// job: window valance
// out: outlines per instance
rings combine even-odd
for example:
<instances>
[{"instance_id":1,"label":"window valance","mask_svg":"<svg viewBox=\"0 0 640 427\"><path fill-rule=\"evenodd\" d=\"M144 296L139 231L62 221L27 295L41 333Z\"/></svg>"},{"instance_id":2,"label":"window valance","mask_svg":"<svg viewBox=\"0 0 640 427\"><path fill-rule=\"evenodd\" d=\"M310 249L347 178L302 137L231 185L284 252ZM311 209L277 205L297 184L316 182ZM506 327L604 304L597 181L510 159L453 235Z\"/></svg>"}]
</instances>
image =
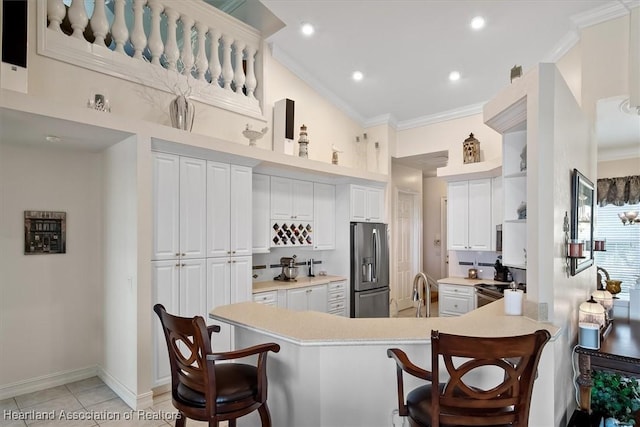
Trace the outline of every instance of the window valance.
<instances>
[{"instance_id":1,"label":"window valance","mask_svg":"<svg viewBox=\"0 0 640 427\"><path fill-rule=\"evenodd\" d=\"M600 206L605 206L609 204L620 206L627 204L636 204L640 202L640 175L633 175L633 176L597 179L597 201Z\"/></svg>"}]
</instances>

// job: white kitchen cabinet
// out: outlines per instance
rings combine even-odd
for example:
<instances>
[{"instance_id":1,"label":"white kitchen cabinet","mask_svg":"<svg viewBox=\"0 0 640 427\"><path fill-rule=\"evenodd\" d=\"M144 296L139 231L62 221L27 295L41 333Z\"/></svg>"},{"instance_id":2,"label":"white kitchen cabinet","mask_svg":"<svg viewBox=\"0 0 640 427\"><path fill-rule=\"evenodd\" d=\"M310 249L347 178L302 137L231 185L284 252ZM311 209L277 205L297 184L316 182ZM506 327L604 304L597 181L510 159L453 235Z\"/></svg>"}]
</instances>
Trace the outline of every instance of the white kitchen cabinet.
<instances>
[{"instance_id":1,"label":"white kitchen cabinet","mask_svg":"<svg viewBox=\"0 0 640 427\"><path fill-rule=\"evenodd\" d=\"M492 239L494 227L492 229L492 191L491 178L474 180L450 182L448 186L448 195L447 204L448 208L447 217L448 232L447 237L449 250L469 250L488 251L492 249Z\"/></svg>"},{"instance_id":2,"label":"white kitchen cabinet","mask_svg":"<svg viewBox=\"0 0 640 427\"><path fill-rule=\"evenodd\" d=\"M335 249L335 217L335 186L327 184L314 183L314 228L315 226L313 248L316 250L330 250Z\"/></svg>"},{"instance_id":3,"label":"white kitchen cabinet","mask_svg":"<svg viewBox=\"0 0 640 427\"><path fill-rule=\"evenodd\" d=\"M469 312L476 308L476 301L475 290L473 286L469 286L449 284L444 284L442 283L438 285L438 301L439 317L447 317L458 316Z\"/></svg>"},{"instance_id":4,"label":"white kitchen cabinet","mask_svg":"<svg viewBox=\"0 0 640 427\"><path fill-rule=\"evenodd\" d=\"M327 313L347 317L348 317L347 310L347 281L341 281L339 282L331 282L327 285L328 293L328 302Z\"/></svg>"},{"instance_id":5,"label":"white kitchen cabinet","mask_svg":"<svg viewBox=\"0 0 640 427\"><path fill-rule=\"evenodd\" d=\"M327 286L326 284L291 289L286 291L287 304L287 308L291 310L302 311L312 311L327 312L328 297Z\"/></svg>"},{"instance_id":6,"label":"white kitchen cabinet","mask_svg":"<svg viewBox=\"0 0 640 427\"><path fill-rule=\"evenodd\" d=\"M278 307L278 292L275 290L272 291L259 292L253 294L253 301L257 303Z\"/></svg>"},{"instance_id":7,"label":"white kitchen cabinet","mask_svg":"<svg viewBox=\"0 0 640 427\"><path fill-rule=\"evenodd\" d=\"M202 160L162 153L153 153L152 157L153 179L153 239L152 260L165 260L178 258L187 259L204 258L206 253L206 161Z\"/></svg>"},{"instance_id":8,"label":"white kitchen cabinet","mask_svg":"<svg viewBox=\"0 0 640 427\"><path fill-rule=\"evenodd\" d=\"M251 291L251 257L229 257L227 258L211 258L207 259L207 312L219 306L252 300ZM222 323L217 323L221 327L221 331L214 335L214 347L215 351L228 351L232 349L233 345L233 337L230 325ZM213 323L209 319L208 324Z\"/></svg>"},{"instance_id":9,"label":"white kitchen cabinet","mask_svg":"<svg viewBox=\"0 0 640 427\"><path fill-rule=\"evenodd\" d=\"M252 254L252 198L247 196L252 193L252 172L251 168L223 163L207 161L207 257L245 256Z\"/></svg>"},{"instance_id":10,"label":"white kitchen cabinet","mask_svg":"<svg viewBox=\"0 0 640 427\"><path fill-rule=\"evenodd\" d=\"M181 260L152 261L153 300L153 304L159 303L164 305L168 313L185 317L192 317L198 315L208 318L207 277L205 259L185 259ZM170 379L170 370L164 335L158 318L154 315L153 320L154 335L153 333L154 355L153 380L155 385L166 384Z\"/></svg>"},{"instance_id":11,"label":"white kitchen cabinet","mask_svg":"<svg viewBox=\"0 0 640 427\"><path fill-rule=\"evenodd\" d=\"M270 201L271 219L286 220L292 219L298 221L313 221L313 182L272 176L270 184Z\"/></svg>"},{"instance_id":12,"label":"white kitchen cabinet","mask_svg":"<svg viewBox=\"0 0 640 427\"><path fill-rule=\"evenodd\" d=\"M266 253L270 251L271 240L270 209L270 177L266 175L253 174L252 179L253 184L252 189L252 253Z\"/></svg>"},{"instance_id":13,"label":"white kitchen cabinet","mask_svg":"<svg viewBox=\"0 0 640 427\"><path fill-rule=\"evenodd\" d=\"M354 222L384 222L384 189L357 185L352 185L350 190L351 198L350 220Z\"/></svg>"}]
</instances>

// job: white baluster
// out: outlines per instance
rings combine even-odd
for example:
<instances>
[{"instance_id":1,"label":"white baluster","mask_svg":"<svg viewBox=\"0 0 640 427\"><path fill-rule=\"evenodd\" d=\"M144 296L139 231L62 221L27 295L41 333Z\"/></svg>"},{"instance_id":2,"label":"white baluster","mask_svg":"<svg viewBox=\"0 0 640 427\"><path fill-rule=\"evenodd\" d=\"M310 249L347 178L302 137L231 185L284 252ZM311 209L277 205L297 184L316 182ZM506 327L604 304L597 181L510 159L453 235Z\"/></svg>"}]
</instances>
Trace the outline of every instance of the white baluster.
<instances>
[{"instance_id":1,"label":"white baluster","mask_svg":"<svg viewBox=\"0 0 640 427\"><path fill-rule=\"evenodd\" d=\"M198 33L198 42L196 60L195 64L197 72L197 80L204 80L204 76L206 72L208 67L208 63L206 55L206 45L205 45L208 28L207 26L199 22L195 25Z\"/></svg>"},{"instance_id":2,"label":"white baluster","mask_svg":"<svg viewBox=\"0 0 640 427\"><path fill-rule=\"evenodd\" d=\"M60 32L61 30L60 25L64 18L66 13L66 8L62 0L48 0L47 5L47 15L50 22L48 28Z\"/></svg>"},{"instance_id":3,"label":"white baluster","mask_svg":"<svg viewBox=\"0 0 640 427\"><path fill-rule=\"evenodd\" d=\"M232 64L231 59L231 46L233 42L233 38L227 35L222 35L223 49L222 74L224 86L224 89L231 90L231 83L234 76Z\"/></svg>"},{"instance_id":4,"label":"white baluster","mask_svg":"<svg viewBox=\"0 0 640 427\"><path fill-rule=\"evenodd\" d=\"M181 61L183 66L182 73L186 75L190 75L194 65L194 60L192 42L191 35L192 37L192 28L195 20L185 15L181 15L180 19L182 23L183 29L183 38L182 40L183 44L180 56Z\"/></svg>"},{"instance_id":5,"label":"white baluster","mask_svg":"<svg viewBox=\"0 0 640 427\"><path fill-rule=\"evenodd\" d=\"M252 46L247 46L246 51L246 80L245 85L247 92L247 96L251 99L255 99L254 92L257 85L257 80L255 74L255 60L256 48Z\"/></svg>"},{"instance_id":6,"label":"white baluster","mask_svg":"<svg viewBox=\"0 0 640 427\"><path fill-rule=\"evenodd\" d=\"M124 47L129 35L128 29L126 25L125 16L125 0L115 0L114 13L114 19L112 27L111 32L116 44L115 51L120 53L125 54Z\"/></svg>"},{"instance_id":7,"label":"white baluster","mask_svg":"<svg viewBox=\"0 0 640 427\"><path fill-rule=\"evenodd\" d=\"M68 11L69 22L70 21L73 32L72 36L80 39L84 39L83 33L88 23L88 18L84 4L84 0L73 0Z\"/></svg>"},{"instance_id":8,"label":"white baluster","mask_svg":"<svg viewBox=\"0 0 640 427\"><path fill-rule=\"evenodd\" d=\"M131 34L131 42L134 48L134 53L133 58L142 59L142 53L147 44L147 39L144 32L143 21L143 8L146 3L146 0L133 0L134 24Z\"/></svg>"},{"instance_id":9,"label":"white baluster","mask_svg":"<svg viewBox=\"0 0 640 427\"><path fill-rule=\"evenodd\" d=\"M95 0L94 6L94 10L91 19L91 28L95 37L94 44L101 46L105 46L105 38L109 30L109 24L106 17L105 8L105 0Z\"/></svg>"},{"instance_id":10,"label":"white baluster","mask_svg":"<svg viewBox=\"0 0 640 427\"><path fill-rule=\"evenodd\" d=\"M165 58L167 61L167 69L173 71L177 71L177 63L179 56L179 51L176 37L177 31L177 21L179 17L179 13L171 8L165 8L165 14L167 17L167 29L165 51Z\"/></svg>"},{"instance_id":11,"label":"white baluster","mask_svg":"<svg viewBox=\"0 0 640 427\"><path fill-rule=\"evenodd\" d=\"M236 41L234 45L235 45L235 71L234 76L235 90L237 94L242 94L243 87L245 82L245 74L243 68L243 63L245 43L241 41Z\"/></svg>"},{"instance_id":12,"label":"white baluster","mask_svg":"<svg viewBox=\"0 0 640 427\"><path fill-rule=\"evenodd\" d=\"M219 88L219 79L221 72L221 67L219 55L219 41L222 34L217 30L209 33L211 37L211 44L209 64L209 69L211 77L211 84Z\"/></svg>"},{"instance_id":13,"label":"white baluster","mask_svg":"<svg viewBox=\"0 0 640 427\"><path fill-rule=\"evenodd\" d=\"M158 0L149 0L149 6L151 9L151 29L148 44L152 57L151 64L160 65L159 57L163 54L164 46L161 36L160 23L161 25L161 13L164 7Z\"/></svg>"}]
</instances>

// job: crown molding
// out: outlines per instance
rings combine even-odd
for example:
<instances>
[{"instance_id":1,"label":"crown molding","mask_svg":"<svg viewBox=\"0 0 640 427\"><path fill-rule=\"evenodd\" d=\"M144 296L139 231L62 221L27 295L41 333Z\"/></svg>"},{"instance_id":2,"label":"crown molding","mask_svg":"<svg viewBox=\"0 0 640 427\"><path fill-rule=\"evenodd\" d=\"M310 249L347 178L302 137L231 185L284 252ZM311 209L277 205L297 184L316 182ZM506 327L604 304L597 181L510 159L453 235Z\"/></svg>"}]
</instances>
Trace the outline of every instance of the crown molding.
<instances>
[{"instance_id":1,"label":"crown molding","mask_svg":"<svg viewBox=\"0 0 640 427\"><path fill-rule=\"evenodd\" d=\"M605 161L610 161L631 159L636 158L640 159L640 149L637 147L629 147L613 148L599 147L597 154L598 162Z\"/></svg>"},{"instance_id":2,"label":"crown molding","mask_svg":"<svg viewBox=\"0 0 640 427\"><path fill-rule=\"evenodd\" d=\"M543 60L539 62L548 62L555 63L568 53L570 49L574 47L580 40L577 30L571 30L562 38L560 40L543 59Z\"/></svg>"},{"instance_id":3,"label":"crown molding","mask_svg":"<svg viewBox=\"0 0 640 427\"><path fill-rule=\"evenodd\" d=\"M366 119L362 116L341 98L321 83L314 77L296 61L284 51L278 47L275 43L271 42L269 45L273 58L282 64L286 68L311 87L331 103L363 127L365 127Z\"/></svg>"},{"instance_id":4,"label":"crown molding","mask_svg":"<svg viewBox=\"0 0 640 427\"><path fill-rule=\"evenodd\" d=\"M421 117L404 121L398 123L397 130L405 130L429 125L450 120L461 118L482 113L485 102L480 102L482 103L473 104L450 110L445 111L431 115Z\"/></svg>"},{"instance_id":5,"label":"crown molding","mask_svg":"<svg viewBox=\"0 0 640 427\"><path fill-rule=\"evenodd\" d=\"M368 128L380 125L387 125L392 128L396 130L398 129L398 122L396 118L391 114L385 114L374 117L365 120L364 125L365 128Z\"/></svg>"},{"instance_id":6,"label":"crown molding","mask_svg":"<svg viewBox=\"0 0 640 427\"><path fill-rule=\"evenodd\" d=\"M571 17L571 21L576 28L580 30L590 26L596 25L609 20L618 18L629 14L629 9L640 6L640 0L623 0L621 1L613 1L607 4L592 9L583 13L578 14Z\"/></svg>"}]
</instances>

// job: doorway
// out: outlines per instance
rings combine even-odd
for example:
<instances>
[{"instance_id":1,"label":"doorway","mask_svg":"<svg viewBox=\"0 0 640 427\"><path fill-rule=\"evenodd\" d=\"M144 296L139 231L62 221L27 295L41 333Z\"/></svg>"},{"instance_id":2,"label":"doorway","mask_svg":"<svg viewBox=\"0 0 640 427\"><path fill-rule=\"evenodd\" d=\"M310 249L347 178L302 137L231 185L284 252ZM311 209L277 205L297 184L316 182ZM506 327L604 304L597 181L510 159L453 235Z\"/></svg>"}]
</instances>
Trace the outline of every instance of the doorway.
<instances>
[{"instance_id":1,"label":"doorway","mask_svg":"<svg viewBox=\"0 0 640 427\"><path fill-rule=\"evenodd\" d=\"M398 190L397 197L395 221L396 239L395 251L396 263L396 297L398 310L402 310L413 307L412 294L413 289L412 286L414 276L418 273L420 266L419 260L421 256L419 243L421 240L421 225L419 219L419 199L417 194Z\"/></svg>"}]
</instances>

